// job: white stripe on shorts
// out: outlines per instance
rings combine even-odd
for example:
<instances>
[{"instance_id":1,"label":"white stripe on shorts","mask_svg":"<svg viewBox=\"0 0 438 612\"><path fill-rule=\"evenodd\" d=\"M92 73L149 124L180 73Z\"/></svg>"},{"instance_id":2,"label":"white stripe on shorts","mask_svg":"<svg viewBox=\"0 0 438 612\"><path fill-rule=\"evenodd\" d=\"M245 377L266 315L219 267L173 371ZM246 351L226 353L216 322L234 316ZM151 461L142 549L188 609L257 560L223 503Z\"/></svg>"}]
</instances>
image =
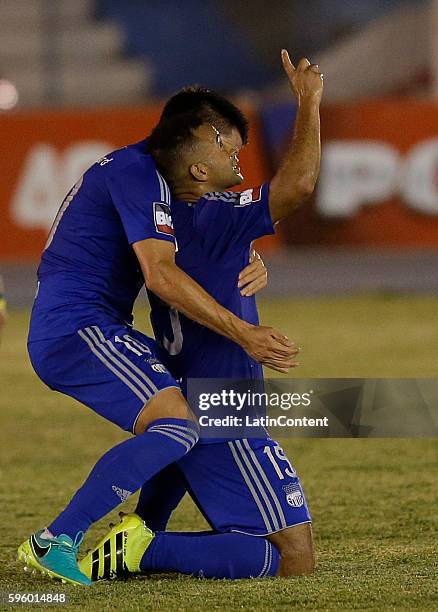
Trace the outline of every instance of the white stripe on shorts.
<instances>
[{"instance_id":1,"label":"white stripe on shorts","mask_svg":"<svg viewBox=\"0 0 438 612\"><path fill-rule=\"evenodd\" d=\"M283 510L280 502L262 466L258 460L256 456L247 439L243 439L243 444L247 451L251 457L259 472L265 484L267 490L270 494L273 501L277 509L281 528L286 528L287 525Z\"/></svg>"},{"instance_id":2,"label":"white stripe on shorts","mask_svg":"<svg viewBox=\"0 0 438 612\"><path fill-rule=\"evenodd\" d=\"M271 500L268 498L269 491L268 487L265 488L252 464L250 460L250 455L240 440L235 440L236 446L240 452L248 470L252 477L265 503L276 530L282 529L281 528ZM243 442L248 441L244 439ZM249 447L251 451L253 450Z\"/></svg>"},{"instance_id":3,"label":"white stripe on shorts","mask_svg":"<svg viewBox=\"0 0 438 612\"><path fill-rule=\"evenodd\" d=\"M147 386L151 389L153 393L158 393L159 390L149 377L135 364L124 354L115 347L113 343L105 338L103 333L98 326L92 326L92 327L100 338L101 342L106 344L110 348L112 352L129 366L139 377L143 379Z\"/></svg>"},{"instance_id":4,"label":"white stripe on shorts","mask_svg":"<svg viewBox=\"0 0 438 612\"><path fill-rule=\"evenodd\" d=\"M101 342L96 336L95 332L89 327L84 330L88 336L94 343L95 347L105 355L137 384L148 397L150 399L154 396L154 391L147 385L147 381L138 376L135 372L136 367L128 358L125 365L122 360L108 350L107 342Z\"/></svg>"},{"instance_id":5,"label":"white stripe on shorts","mask_svg":"<svg viewBox=\"0 0 438 612\"><path fill-rule=\"evenodd\" d=\"M79 330L78 333L82 339L86 342L91 350L102 363L119 378L122 382L128 386L135 395L145 404L151 399L145 395L134 383L123 375L98 349L96 346L83 330Z\"/></svg>"},{"instance_id":6,"label":"white stripe on shorts","mask_svg":"<svg viewBox=\"0 0 438 612\"><path fill-rule=\"evenodd\" d=\"M86 328L83 330L93 342L96 349L108 357L108 359L125 373L139 387L149 400L153 397L154 391L149 388L144 380L137 376L134 370L134 365L127 359L127 366L115 355L111 354L105 342L100 342L91 328Z\"/></svg>"},{"instance_id":7,"label":"white stripe on shorts","mask_svg":"<svg viewBox=\"0 0 438 612\"><path fill-rule=\"evenodd\" d=\"M259 510L265 524L266 528L269 533L274 532L276 529L272 526L258 494L252 483L250 478L239 456L238 450L236 449L234 441L229 441L228 444L231 451L238 467L250 491Z\"/></svg>"}]
</instances>

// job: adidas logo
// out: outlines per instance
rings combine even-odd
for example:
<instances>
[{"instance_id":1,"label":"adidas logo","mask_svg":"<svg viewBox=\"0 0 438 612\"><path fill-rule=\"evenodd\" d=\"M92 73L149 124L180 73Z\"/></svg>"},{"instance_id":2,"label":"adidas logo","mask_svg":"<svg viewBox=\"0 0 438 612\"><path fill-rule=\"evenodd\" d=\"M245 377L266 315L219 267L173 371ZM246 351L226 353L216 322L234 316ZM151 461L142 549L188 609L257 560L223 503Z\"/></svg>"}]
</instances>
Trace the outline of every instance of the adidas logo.
<instances>
[{"instance_id":1,"label":"adidas logo","mask_svg":"<svg viewBox=\"0 0 438 612\"><path fill-rule=\"evenodd\" d=\"M114 485L113 484L112 489L116 495L120 498L122 502L126 501L132 494L132 492L128 490L123 489Z\"/></svg>"}]
</instances>

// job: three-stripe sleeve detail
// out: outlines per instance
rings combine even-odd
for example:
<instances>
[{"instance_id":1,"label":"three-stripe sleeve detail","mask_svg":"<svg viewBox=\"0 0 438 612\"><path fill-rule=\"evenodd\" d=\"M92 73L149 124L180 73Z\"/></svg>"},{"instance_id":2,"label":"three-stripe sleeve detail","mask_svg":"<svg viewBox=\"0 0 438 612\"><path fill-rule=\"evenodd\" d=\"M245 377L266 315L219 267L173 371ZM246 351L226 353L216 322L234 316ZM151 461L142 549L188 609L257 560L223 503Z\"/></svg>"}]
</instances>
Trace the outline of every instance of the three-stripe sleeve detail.
<instances>
[{"instance_id":1,"label":"three-stripe sleeve detail","mask_svg":"<svg viewBox=\"0 0 438 612\"><path fill-rule=\"evenodd\" d=\"M239 200L240 194L233 192L210 192L201 197L208 201L217 200L229 203L233 203Z\"/></svg>"},{"instance_id":2,"label":"three-stripe sleeve detail","mask_svg":"<svg viewBox=\"0 0 438 612\"><path fill-rule=\"evenodd\" d=\"M161 174L157 171L156 172L159 181L160 189L160 193L161 201L165 203L170 204L171 201L170 190L167 184L167 183Z\"/></svg>"}]
</instances>

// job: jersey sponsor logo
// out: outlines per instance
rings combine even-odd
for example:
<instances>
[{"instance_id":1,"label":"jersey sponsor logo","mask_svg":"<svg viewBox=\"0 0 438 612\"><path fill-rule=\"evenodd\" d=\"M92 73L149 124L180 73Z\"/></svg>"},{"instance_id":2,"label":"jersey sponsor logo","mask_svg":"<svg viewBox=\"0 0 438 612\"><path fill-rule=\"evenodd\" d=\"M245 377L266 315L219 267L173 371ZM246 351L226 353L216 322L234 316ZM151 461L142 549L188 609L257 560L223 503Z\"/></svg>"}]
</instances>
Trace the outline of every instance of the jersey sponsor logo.
<instances>
[{"instance_id":1,"label":"jersey sponsor logo","mask_svg":"<svg viewBox=\"0 0 438 612\"><path fill-rule=\"evenodd\" d=\"M296 508L301 507L304 503L304 497L300 485L292 483L292 484L285 485L282 487L286 495L286 500L289 505Z\"/></svg>"},{"instance_id":2,"label":"jersey sponsor logo","mask_svg":"<svg viewBox=\"0 0 438 612\"><path fill-rule=\"evenodd\" d=\"M174 230L169 205L161 202L154 202L153 205L154 221L157 232L166 234L174 236Z\"/></svg>"},{"instance_id":3,"label":"jersey sponsor logo","mask_svg":"<svg viewBox=\"0 0 438 612\"><path fill-rule=\"evenodd\" d=\"M252 188L244 191L240 193L239 203L235 206L243 207L260 201L262 196L262 186L257 186L259 187Z\"/></svg>"}]
</instances>

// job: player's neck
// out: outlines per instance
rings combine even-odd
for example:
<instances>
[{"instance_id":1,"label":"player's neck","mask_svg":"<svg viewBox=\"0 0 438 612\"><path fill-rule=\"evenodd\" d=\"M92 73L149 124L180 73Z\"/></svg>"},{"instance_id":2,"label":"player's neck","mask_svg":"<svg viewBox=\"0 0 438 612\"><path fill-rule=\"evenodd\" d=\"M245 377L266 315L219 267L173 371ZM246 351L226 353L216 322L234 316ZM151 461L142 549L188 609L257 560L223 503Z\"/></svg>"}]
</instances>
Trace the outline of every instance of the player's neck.
<instances>
[{"instance_id":1,"label":"player's neck","mask_svg":"<svg viewBox=\"0 0 438 612\"><path fill-rule=\"evenodd\" d=\"M198 201L204 194L218 190L215 187L205 182L190 185L172 186L172 192L174 199L181 201L189 202L194 203Z\"/></svg>"}]
</instances>

